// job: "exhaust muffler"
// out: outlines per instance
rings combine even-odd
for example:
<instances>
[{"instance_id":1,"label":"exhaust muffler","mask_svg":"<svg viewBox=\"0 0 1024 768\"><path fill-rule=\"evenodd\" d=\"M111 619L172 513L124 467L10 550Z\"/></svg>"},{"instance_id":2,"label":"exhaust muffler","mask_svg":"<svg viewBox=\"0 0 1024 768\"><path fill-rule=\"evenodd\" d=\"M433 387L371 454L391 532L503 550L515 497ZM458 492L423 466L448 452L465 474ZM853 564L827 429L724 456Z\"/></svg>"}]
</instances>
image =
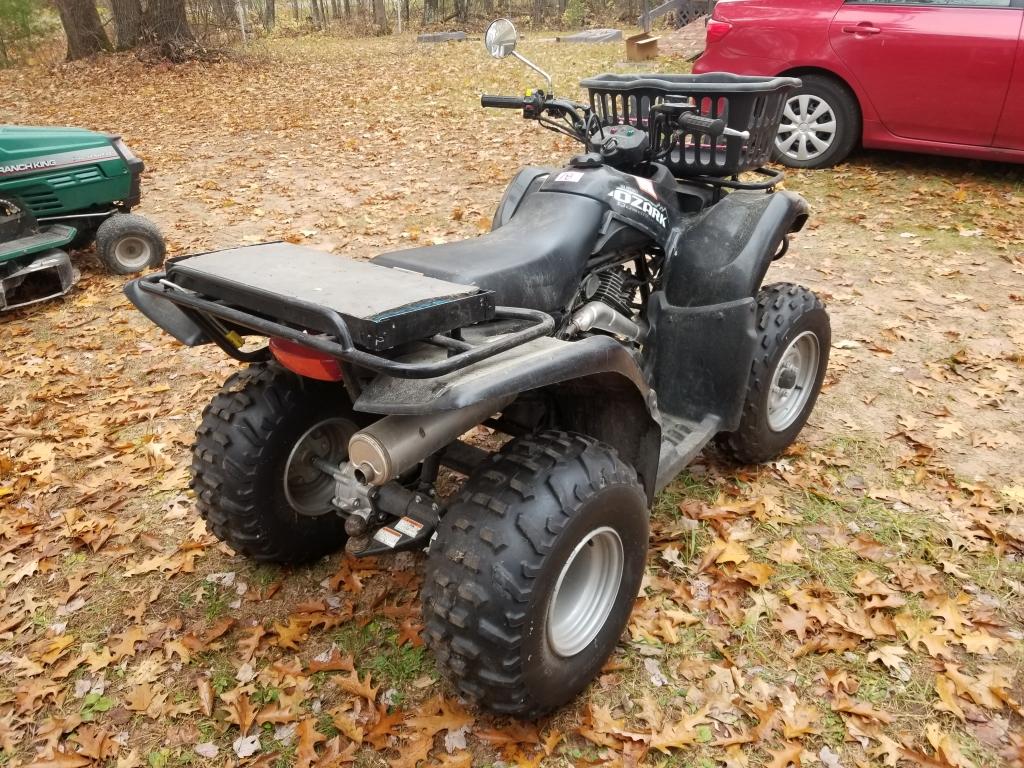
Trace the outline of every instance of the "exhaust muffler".
<instances>
[{"instance_id":1,"label":"exhaust muffler","mask_svg":"<svg viewBox=\"0 0 1024 768\"><path fill-rule=\"evenodd\" d=\"M515 398L511 396L487 400L458 410L425 415L393 415L383 418L353 435L349 443L349 461L354 466L357 479L366 484L381 486L394 479L454 441L460 436L499 411Z\"/></svg>"}]
</instances>

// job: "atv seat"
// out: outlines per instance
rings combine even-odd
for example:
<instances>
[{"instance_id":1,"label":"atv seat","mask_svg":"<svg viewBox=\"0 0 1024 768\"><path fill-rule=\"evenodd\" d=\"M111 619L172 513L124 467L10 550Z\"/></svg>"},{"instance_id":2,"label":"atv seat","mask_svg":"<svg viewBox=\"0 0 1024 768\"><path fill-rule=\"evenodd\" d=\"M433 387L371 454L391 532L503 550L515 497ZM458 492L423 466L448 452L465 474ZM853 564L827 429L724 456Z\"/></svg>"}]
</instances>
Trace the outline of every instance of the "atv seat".
<instances>
[{"instance_id":1,"label":"atv seat","mask_svg":"<svg viewBox=\"0 0 1024 768\"><path fill-rule=\"evenodd\" d=\"M372 260L375 264L412 271L454 283L477 286L494 292L496 304L552 312L563 310L572 298L598 235L604 207L595 200L573 194L537 191L531 194L523 201L513 217L503 226L479 237L454 243L385 253Z\"/></svg>"}]
</instances>

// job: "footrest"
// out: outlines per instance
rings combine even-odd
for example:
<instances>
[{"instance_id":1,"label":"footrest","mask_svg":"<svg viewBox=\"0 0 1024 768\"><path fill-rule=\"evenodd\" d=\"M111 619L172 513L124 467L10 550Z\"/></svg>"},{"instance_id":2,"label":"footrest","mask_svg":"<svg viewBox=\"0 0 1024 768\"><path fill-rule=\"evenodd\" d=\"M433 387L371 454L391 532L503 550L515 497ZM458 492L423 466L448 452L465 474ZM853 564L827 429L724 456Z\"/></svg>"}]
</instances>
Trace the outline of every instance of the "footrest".
<instances>
[{"instance_id":1,"label":"footrest","mask_svg":"<svg viewBox=\"0 0 1024 768\"><path fill-rule=\"evenodd\" d=\"M14 258L24 255L28 255L50 249L59 248L69 243L76 236L76 230L72 227L61 225L50 225L41 228L37 233L5 242L0 243L0 261L9 258Z\"/></svg>"},{"instance_id":2,"label":"footrest","mask_svg":"<svg viewBox=\"0 0 1024 768\"><path fill-rule=\"evenodd\" d=\"M356 346L373 351L379 351L493 318L495 306L493 293L476 287L448 282L405 270L369 263L283 242L275 242L218 251L177 259L168 264L167 279L188 290L313 331L330 333L338 327L331 319L334 312L345 322Z\"/></svg>"},{"instance_id":3,"label":"footrest","mask_svg":"<svg viewBox=\"0 0 1024 768\"><path fill-rule=\"evenodd\" d=\"M694 459L719 430L721 422L717 416L708 416L699 422L671 416L662 412L662 445L660 455L656 487L659 492L673 480L680 471Z\"/></svg>"}]
</instances>

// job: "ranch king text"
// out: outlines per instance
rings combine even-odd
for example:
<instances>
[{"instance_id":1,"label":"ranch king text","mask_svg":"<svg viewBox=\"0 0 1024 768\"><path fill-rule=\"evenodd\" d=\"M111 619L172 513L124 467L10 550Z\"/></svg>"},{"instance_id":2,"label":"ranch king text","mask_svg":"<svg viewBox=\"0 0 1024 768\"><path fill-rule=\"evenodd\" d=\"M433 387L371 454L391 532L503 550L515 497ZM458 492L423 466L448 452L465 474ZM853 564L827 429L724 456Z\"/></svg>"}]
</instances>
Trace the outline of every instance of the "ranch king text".
<instances>
[{"instance_id":1,"label":"ranch king text","mask_svg":"<svg viewBox=\"0 0 1024 768\"><path fill-rule=\"evenodd\" d=\"M625 186L619 186L608 194L619 204L628 206L641 212L658 222L664 228L667 224L667 214L664 207L647 199L635 191Z\"/></svg>"},{"instance_id":2,"label":"ranch king text","mask_svg":"<svg viewBox=\"0 0 1024 768\"><path fill-rule=\"evenodd\" d=\"M0 175L6 175L45 168L51 167L56 165L56 161L52 160L40 160L25 163L0 166Z\"/></svg>"}]
</instances>

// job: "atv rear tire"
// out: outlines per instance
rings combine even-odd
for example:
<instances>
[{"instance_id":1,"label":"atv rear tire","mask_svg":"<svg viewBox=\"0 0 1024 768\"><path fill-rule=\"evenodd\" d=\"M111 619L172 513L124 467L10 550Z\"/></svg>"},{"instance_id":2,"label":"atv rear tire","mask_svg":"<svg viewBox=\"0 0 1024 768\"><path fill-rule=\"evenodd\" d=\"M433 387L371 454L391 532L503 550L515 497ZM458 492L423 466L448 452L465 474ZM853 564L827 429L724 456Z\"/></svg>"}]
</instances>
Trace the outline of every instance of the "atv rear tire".
<instances>
[{"instance_id":1,"label":"atv rear tire","mask_svg":"<svg viewBox=\"0 0 1024 768\"><path fill-rule=\"evenodd\" d=\"M594 678L617 644L626 625L644 573L648 544L647 499L633 468L624 463L611 447L579 434L549 430L514 440L475 471L442 521L430 550L422 595L426 640L460 692L479 706L500 713L532 719L569 701Z\"/></svg>"},{"instance_id":2,"label":"atv rear tire","mask_svg":"<svg viewBox=\"0 0 1024 768\"><path fill-rule=\"evenodd\" d=\"M791 445L803 427L813 409L827 369L831 337L830 320L821 300L810 290L794 284L782 283L764 286L757 295L758 348L752 365L740 425L735 432L719 434L717 444L736 460L743 463L761 463L775 459Z\"/></svg>"},{"instance_id":3,"label":"atv rear tire","mask_svg":"<svg viewBox=\"0 0 1024 768\"><path fill-rule=\"evenodd\" d=\"M96 251L100 260L112 273L122 275L138 273L152 267L160 266L163 262L166 249L163 237L158 227L146 218L133 214L116 213L102 222L96 230Z\"/></svg>"},{"instance_id":4,"label":"atv rear tire","mask_svg":"<svg viewBox=\"0 0 1024 768\"><path fill-rule=\"evenodd\" d=\"M341 386L299 377L273 364L256 364L231 376L203 413L193 451L192 485L197 497L197 507L212 534L236 551L258 561L295 564L310 561L345 546L344 519L335 513L329 502L333 481L325 474L321 486L308 486L310 494L302 497L303 502L320 499L318 508L297 511L298 495L288 487L286 468L292 465L295 449L316 425L329 421L331 426L354 433L369 420L354 413Z\"/></svg>"}]
</instances>

